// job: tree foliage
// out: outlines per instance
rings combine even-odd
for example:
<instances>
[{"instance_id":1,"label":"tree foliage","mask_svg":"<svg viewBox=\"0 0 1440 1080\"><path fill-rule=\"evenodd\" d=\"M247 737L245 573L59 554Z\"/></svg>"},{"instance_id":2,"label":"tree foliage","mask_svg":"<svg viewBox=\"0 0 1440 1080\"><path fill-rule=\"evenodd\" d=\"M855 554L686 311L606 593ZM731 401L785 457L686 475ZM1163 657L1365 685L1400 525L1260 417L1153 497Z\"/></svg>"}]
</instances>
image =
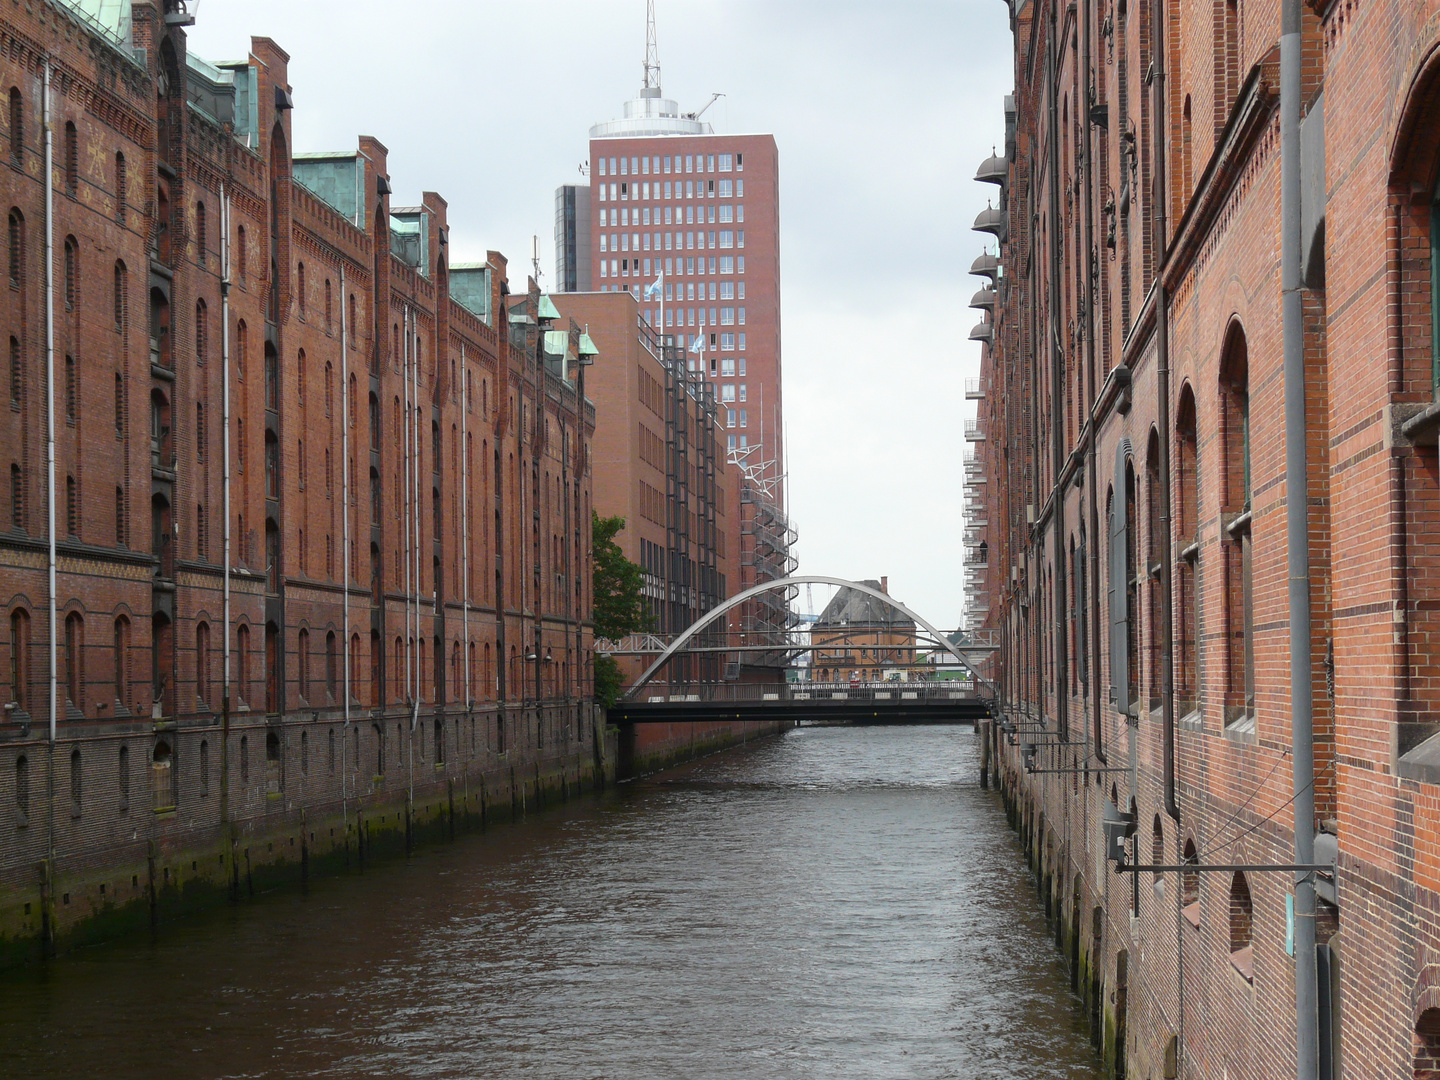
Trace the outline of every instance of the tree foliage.
<instances>
[{"instance_id":1,"label":"tree foliage","mask_svg":"<svg viewBox=\"0 0 1440 1080\"><path fill-rule=\"evenodd\" d=\"M618 640L626 635L650 630L652 622L642 594L643 571L640 566L626 558L614 538L625 527L625 518L618 516L602 518L592 512L593 624L596 638ZM623 685L623 675L619 663L612 657L597 653L594 664L595 696L607 709L613 705Z\"/></svg>"},{"instance_id":2,"label":"tree foliage","mask_svg":"<svg viewBox=\"0 0 1440 1080\"><path fill-rule=\"evenodd\" d=\"M593 591L593 624L596 638L617 640L629 634L647 631L651 628L651 620L642 595L643 571L639 565L626 558L614 538L625 526L625 519L620 516L602 518L592 511Z\"/></svg>"}]
</instances>

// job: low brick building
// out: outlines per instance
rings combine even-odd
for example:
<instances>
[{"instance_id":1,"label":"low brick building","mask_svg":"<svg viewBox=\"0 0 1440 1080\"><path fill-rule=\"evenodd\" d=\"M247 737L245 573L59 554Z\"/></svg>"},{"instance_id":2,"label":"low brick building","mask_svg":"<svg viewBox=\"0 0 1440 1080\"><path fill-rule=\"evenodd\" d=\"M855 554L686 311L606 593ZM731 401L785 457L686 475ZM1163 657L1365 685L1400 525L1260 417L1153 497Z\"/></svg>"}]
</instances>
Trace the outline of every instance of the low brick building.
<instances>
[{"instance_id":1,"label":"low brick building","mask_svg":"<svg viewBox=\"0 0 1440 1080\"><path fill-rule=\"evenodd\" d=\"M1115 1076L1264 1077L1296 1076L1296 969L1288 927L1295 875L1255 869L1115 874L1102 857L1101 814L1131 815L1130 863L1254 867L1295 861L1281 275L1280 6L1212 0L1118 3L1011 0L1016 87L1006 104L1006 147L976 177L997 187L993 206L975 224L999 249L977 260L983 351L980 414L971 432L983 494L968 539L987 625L1005 641L988 668L1018 745L991 731L1001 779ZM1302 1018L1318 1032L1321 1075L1434 1076L1440 1044L1440 894L1437 693L1432 631L1440 588L1434 557L1440 327L1440 5L1431 0L1312 0L1300 9L1300 300L1303 319L1315 766L1315 850L1338 853L1338 874L1319 878L1318 1015ZM1025 741L1036 743L1036 772L1023 768Z\"/></svg>"},{"instance_id":2,"label":"low brick building","mask_svg":"<svg viewBox=\"0 0 1440 1080\"><path fill-rule=\"evenodd\" d=\"M345 154L305 155L293 150L288 55L270 39L253 38L246 59L216 66L186 51L184 6L165 0L116 5L49 0L0 13L0 83L6 96L0 190L8 217L8 419L0 431L12 502L0 539L4 716L0 728L0 960L204 886L234 889L274 864L356 854L385 836L574 786L601 768L603 735L592 712L589 613L592 407L584 401L581 343L532 286L510 301L505 258L493 252L482 265L451 265L446 200L428 191L412 207L393 204L385 146L367 135ZM55 478L47 480L47 351L53 340ZM53 636L47 566L53 504L56 560ZM57 649L56 740L50 741L50 651ZM47 203L45 87L54 158Z\"/></svg>"}]
</instances>

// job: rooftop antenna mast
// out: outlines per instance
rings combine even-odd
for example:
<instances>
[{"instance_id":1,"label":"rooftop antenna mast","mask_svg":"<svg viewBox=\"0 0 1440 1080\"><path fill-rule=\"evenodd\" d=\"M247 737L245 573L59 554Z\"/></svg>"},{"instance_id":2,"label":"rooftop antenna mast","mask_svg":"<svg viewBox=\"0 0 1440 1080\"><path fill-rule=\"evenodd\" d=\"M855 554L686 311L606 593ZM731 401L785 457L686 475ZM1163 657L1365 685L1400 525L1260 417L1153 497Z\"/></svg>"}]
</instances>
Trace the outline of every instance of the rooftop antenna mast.
<instances>
[{"instance_id":1,"label":"rooftop antenna mast","mask_svg":"<svg viewBox=\"0 0 1440 1080\"><path fill-rule=\"evenodd\" d=\"M653 94L646 93L642 96L659 96L661 87L660 70L656 30L655 0L647 0L646 52L643 67L644 76L643 87L645 91L654 90Z\"/></svg>"}]
</instances>

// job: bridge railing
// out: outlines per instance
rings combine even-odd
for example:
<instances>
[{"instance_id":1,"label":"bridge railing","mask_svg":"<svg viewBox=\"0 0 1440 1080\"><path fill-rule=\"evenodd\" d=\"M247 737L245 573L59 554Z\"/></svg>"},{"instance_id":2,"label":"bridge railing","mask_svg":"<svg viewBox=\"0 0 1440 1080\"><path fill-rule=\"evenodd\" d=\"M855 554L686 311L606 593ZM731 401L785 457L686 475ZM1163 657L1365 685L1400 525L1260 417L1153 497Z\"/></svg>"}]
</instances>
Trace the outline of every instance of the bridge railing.
<instances>
[{"instance_id":1,"label":"bridge railing","mask_svg":"<svg viewBox=\"0 0 1440 1080\"><path fill-rule=\"evenodd\" d=\"M840 701L863 702L873 701L906 702L974 701L983 697L971 681L948 680L932 682L836 683L807 682L785 683L703 683L674 687L653 684L646 686L636 698L639 703L712 702L747 702Z\"/></svg>"}]
</instances>

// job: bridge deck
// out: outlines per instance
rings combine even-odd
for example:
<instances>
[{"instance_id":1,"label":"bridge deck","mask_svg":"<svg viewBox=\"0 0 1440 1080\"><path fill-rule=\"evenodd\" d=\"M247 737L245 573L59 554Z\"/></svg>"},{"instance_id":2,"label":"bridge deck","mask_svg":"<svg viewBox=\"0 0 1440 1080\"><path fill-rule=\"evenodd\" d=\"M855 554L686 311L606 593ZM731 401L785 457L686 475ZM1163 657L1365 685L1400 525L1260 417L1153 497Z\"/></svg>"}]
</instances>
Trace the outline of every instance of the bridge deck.
<instances>
[{"instance_id":1,"label":"bridge deck","mask_svg":"<svg viewBox=\"0 0 1440 1080\"><path fill-rule=\"evenodd\" d=\"M638 700L618 702L608 713L612 723L622 724L774 719L778 713L797 720L860 723L951 723L970 722L990 716L988 701L969 688L952 688L944 684L918 687L913 684L891 684L881 687L845 687L808 684L709 684L676 689L645 687Z\"/></svg>"}]
</instances>

